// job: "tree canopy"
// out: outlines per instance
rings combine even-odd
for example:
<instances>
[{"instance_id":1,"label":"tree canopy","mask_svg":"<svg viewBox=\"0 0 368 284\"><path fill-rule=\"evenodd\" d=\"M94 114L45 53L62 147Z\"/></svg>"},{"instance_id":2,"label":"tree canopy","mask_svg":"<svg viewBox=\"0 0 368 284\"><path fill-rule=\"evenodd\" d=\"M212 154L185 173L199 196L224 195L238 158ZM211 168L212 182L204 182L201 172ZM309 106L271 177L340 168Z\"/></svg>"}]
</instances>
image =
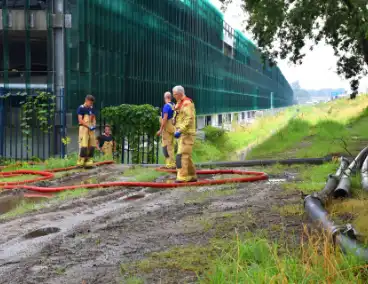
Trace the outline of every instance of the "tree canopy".
<instances>
[{"instance_id":1,"label":"tree canopy","mask_svg":"<svg viewBox=\"0 0 368 284\"><path fill-rule=\"evenodd\" d=\"M243 9L247 16L247 28L253 35L265 57L274 61L278 58L287 59L296 64L301 64L305 54L304 46L313 51L313 47L322 41L332 46L335 54L338 58L337 67L337 73L349 80L352 90L352 97L356 96L359 86L359 80L367 74L368 58L368 7L367 0L241 0ZM226 6L235 0L219 0Z\"/></svg>"}]
</instances>

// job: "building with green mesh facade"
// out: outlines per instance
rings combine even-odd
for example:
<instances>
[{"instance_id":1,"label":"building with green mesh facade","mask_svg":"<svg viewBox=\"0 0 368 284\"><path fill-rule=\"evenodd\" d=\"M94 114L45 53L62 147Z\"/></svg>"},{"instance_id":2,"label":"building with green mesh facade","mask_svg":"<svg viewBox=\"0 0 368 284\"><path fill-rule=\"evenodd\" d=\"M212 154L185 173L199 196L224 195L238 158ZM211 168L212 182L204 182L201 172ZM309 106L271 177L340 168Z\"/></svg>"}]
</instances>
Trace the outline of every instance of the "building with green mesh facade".
<instances>
[{"instance_id":1,"label":"building with green mesh facade","mask_svg":"<svg viewBox=\"0 0 368 284\"><path fill-rule=\"evenodd\" d=\"M193 99L199 116L208 117L215 114L233 113L289 106L293 101L292 89L278 67L271 67L263 64L257 48L240 32L227 25L221 13L207 0L33 0L0 0L1 17L0 26L0 86L6 89L19 88L32 89L45 88L54 92L62 90L67 112L75 119L75 110L83 101L86 94L95 94L97 108L113 105L126 104L150 104L161 107L163 93L178 84L185 87L187 95ZM60 29L63 41L55 41L55 29ZM57 10L56 5L62 4L63 11Z\"/></svg>"}]
</instances>

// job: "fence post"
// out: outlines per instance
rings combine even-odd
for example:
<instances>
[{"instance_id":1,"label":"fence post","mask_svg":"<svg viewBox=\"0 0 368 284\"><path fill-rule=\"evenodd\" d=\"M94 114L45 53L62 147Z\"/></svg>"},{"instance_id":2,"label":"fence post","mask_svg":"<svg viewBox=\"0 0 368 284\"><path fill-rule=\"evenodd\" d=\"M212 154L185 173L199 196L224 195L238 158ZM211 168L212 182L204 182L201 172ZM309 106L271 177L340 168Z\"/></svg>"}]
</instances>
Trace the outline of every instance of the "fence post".
<instances>
[{"instance_id":1,"label":"fence post","mask_svg":"<svg viewBox=\"0 0 368 284\"><path fill-rule=\"evenodd\" d=\"M53 0L53 5L54 9L53 14L54 46L54 55L55 77L54 81L55 87L54 89L56 96L59 96L56 107L60 117L60 123L59 132L56 137L57 141L55 141L56 145L60 144L60 155L63 159L65 156L65 146L60 140L65 137L66 133L66 121L65 104L66 106L64 89L65 87L65 50L64 33L65 25L64 4L64 0Z\"/></svg>"},{"instance_id":2,"label":"fence post","mask_svg":"<svg viewBox=\"0 0 368 284\"><path fill-rule=\"evenodd\" d=\"M124 164L125 158L125 137L123 134L122 141L122 150L121 163Z\"/></svg>"},{"instance_id":3,"label":"fence post","mask_svg":"<svg viewBox=\"0 0 368 284\"><path fill-rule=\"evenodd\" d=\"M159 161L159 147L160 145L159 144L160 140L158 136L156 139L157 144L156 153L156 162L158 165Z\"/></svg>"},{"instance_id":4,"label":"fence post","mask_svg":"<svg viewBox=\"0 0 368 284\"><path fill-rule=\"evenodd\" d=\"M274 107L274 92L271 92L270 101L270 109L272 110Z\"/></svg>"},{"instance_id":5,"label":"fence post","mask_svg":"<svg viewBox=\"0 0 368 284\"><path fill-rule=\"evenodd\" d=\"M3 98L1 98L3 96L2 92L2 88L0 88L0 153L0 157L4 156L3 150L4 144L4 138L5 140L4 133L4 115L5 115L4 111L4 107Z\"/></svg>"},{"instance_id":6,"label":"fence post","mask_svg":"<svg viewBox=\"0 0 368 284\"><path fill-rule=\"evenodd\" d=\"M65 138L66 136L66 102L64 93L64 89L62 89L60 90L61 108L60 112L61 118L60 136L60 140L59 142L61 146L60 152L61 154L61 158L64 158L66 154L66 145L63 145L65 144L61 142L61 138Z\"/></svg>"}]
</instances>

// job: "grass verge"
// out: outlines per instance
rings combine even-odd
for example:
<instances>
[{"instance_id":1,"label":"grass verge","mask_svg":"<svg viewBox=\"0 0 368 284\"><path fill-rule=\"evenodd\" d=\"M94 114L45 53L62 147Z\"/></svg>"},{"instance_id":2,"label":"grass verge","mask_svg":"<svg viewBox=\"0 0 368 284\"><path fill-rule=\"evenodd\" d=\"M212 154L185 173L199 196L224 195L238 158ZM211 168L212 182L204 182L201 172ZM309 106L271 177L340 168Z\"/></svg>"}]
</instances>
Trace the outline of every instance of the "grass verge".
<instances>
[{"instance_id":1,"label":"grass verge","mask_svg":"<svg viewBox=\"0 0 368 284\"><path fill-rule=\"evenodd\" d=\"M144 283L143 277L157 271L165 271L172 279L176 279L182 273L196 277L199 283L221 284L226 283L335 283L366 283L367 277L367 265L353 256L349 255L344 255L339 251L335 251L326 236L316 235L318 237L308 236L308 241L303 241L299 247L290 251L285 244L268 241L266 237L248 234L242 237L236 236L232 241L220 239L211 239L207 245L196 245L176 247L164 252L154 253L142 261L121 265L121 274L130 279L136 279ZM140 278L135 277L140 274Z\"/></svg>"},{"instance_id":2,"label":"grass verge","mask_svg":"<svg viewBox=\"0 0 368 284\"><path fill-rule=\"evenodd\" d=\"M141 182L149 182L154 181L159 177L167 175L167 173L157 171L154 169L139 167L133 167L124 171L123 176L127 177L131 177L134 181Z\"/></svg>"},{"instance_id":3,"label":"grass verge","mask_svg":"<svg viewBox=\"0 0 368 284\"><path fill-rule=\"evenodd\" d=\"M209 271L205 272L203 277L201 277L200 283L209 283L213 284L228 283L316 283L364 283L367 279L367 265L352 256L346 256L339 252L335 252L331 246L329 240L325 237L320 238L310 237L308 243L302 243L299 249L291 251L284 246L276 243L271 243L267 240L263 238L252 238L244 240L237 239L230 248L229 250L224 249Z\"/></svg>"},{"instance_id":4,"label":"grass verge","mask_svg":"<svg viewBox=\"0 0 368 284\"><path fill-rule=\"evenodd\" d=\"M312 107L301 107L298 115L289 121L289 123L275 133L270 137L261 143L255 146L248 155L248 159L283 157L281 158L302 157L322 157L329 154L339 153L350 154L356 154L368 139L368 134L363 130L368 121L368 96L361 96L354 100L350 100L342 99L322 104ZM288 119L285 116L284 120Z\"/></svg>"},{"instance_id":5,"label":"grass verge","mask_svg":"<svg viewBox=\"0 0 368 284\"><path fill-rule=\"evenodd\" d=\"M27 162L20 162L12 164L8 164L6 168L2 170L5 172L20 170L40 170L38 171L46 170L76 166L77 164L78 155L74 153L65 157L64 159L58 158L50 158L45 161L45 162L38 164L30 164ZM99 156L94 159L95 162L99 162L104 161L107 159L103 156Z\"/></svg>"},{"instance_id":6,"label":"grass verge","mask_svg":"<svg viewBox=\"0 0 368 284\"><path fill-rule=\"evenodd\" d=\"M288 108L274 115L268 115L258 118L249 126L235 126L233 131L226 133L227 138L226 143L218 143L209 140L201 141L197 140L193 149L193 158L195 162L216 161L237 158L233 150L240 150L252 145L252 149L247 155L248 159L280 157L319 157L334 153L356 153L360 146L359 140L368 140L368 135L364 129L368 121L368 96L362 95L353 100L341 99L312 106L296 106Z\"/></svg>"}]
</instances>

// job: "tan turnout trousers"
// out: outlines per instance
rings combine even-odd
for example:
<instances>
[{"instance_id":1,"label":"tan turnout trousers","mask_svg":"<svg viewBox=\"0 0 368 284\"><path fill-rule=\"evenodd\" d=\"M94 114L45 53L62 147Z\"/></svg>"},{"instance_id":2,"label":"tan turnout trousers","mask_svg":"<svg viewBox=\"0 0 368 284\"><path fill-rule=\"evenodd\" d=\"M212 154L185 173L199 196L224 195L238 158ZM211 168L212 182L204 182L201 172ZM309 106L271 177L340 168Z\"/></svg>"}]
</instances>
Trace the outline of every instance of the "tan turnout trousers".
<instances>
[{"instance_id":1,"label":"tan turnout trousers","mask_svg":"<svg viewBox=\"0 0 368 284\"><path fill-rule=\"evenodd\" d=\"M194 164L192 160L192 155L193 147L195 140L196 127L195 122L195 108L193 103L188 97L185 100L179 103L177 108L176 123L175 127L182 133L178 141L178 152L176 157L177 175L177 181L186 182L193 181L197 179L196 170Z\"/></svg>"},{"instance_id":2,"label":"tan turnout trousers","mask_svg":"<svg viewBox=\"0 0 368 284\"><path fill-rule=\"evenodd\" d=\"M94 151L96 147L96 141L95 132L88 129L87 127L83 126L79 126L79 154L78 165L81 166L90 166L94 163L93 162ZM91 119L89 115L84 115L83 120L88 124L86 125L91 125Z\"/></svg>"},{"instance_id":3,"label":"tan turnout trousers","mask_svg":"<svg viewBox=\"0 0 368 284\"><path fill-rule=\"evenodd\" d=\"M162 146L163 154L165 158L165 166L168 168L175 168L176 166L175 162L174 149L175 141L174 137L175 129L172 119L168 119L170 120L167 120L166 124L162 132Z\"/></svg>"}]
</instances>

